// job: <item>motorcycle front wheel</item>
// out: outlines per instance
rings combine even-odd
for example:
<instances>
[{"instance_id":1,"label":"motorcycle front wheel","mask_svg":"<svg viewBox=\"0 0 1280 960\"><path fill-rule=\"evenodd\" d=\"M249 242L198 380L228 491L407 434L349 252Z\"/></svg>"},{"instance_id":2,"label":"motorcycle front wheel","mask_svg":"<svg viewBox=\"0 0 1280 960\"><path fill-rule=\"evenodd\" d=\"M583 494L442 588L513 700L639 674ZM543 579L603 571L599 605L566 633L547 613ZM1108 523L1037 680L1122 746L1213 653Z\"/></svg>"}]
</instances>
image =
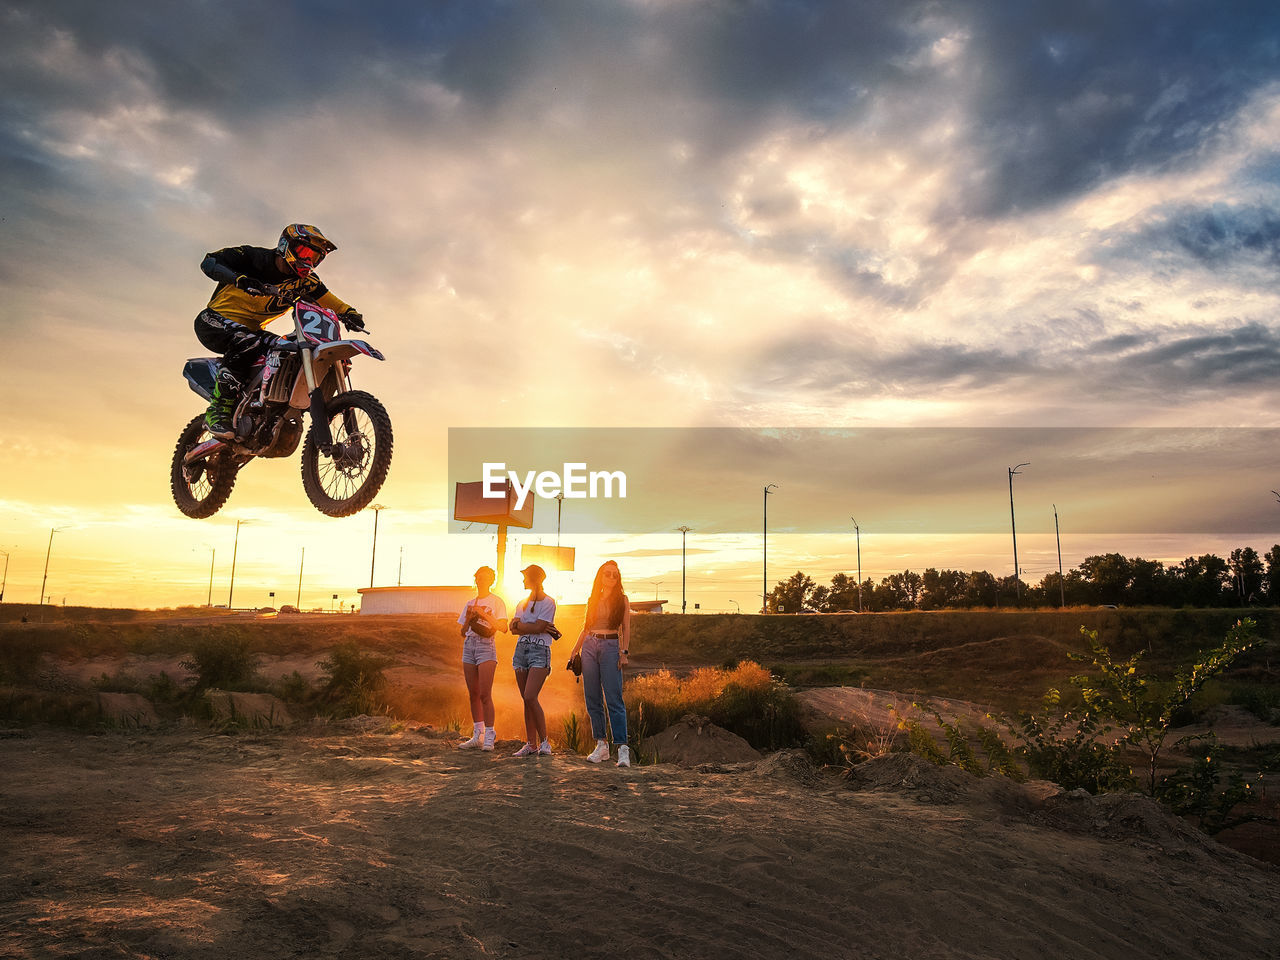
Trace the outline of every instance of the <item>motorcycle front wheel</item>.
<instances>
[{"instance_id":1,"label":"motorcycle front wheel","mask_svg":"<svg viewBox=\"0 0 1280 960\"><path fill-rule=\"evenodd\" d=\"M326 456L318 449L315 423L311 425L302 453L301 467L304 488L312 504L322 513L331 517L350 516L371 503L385 481L392 458L393 438L390 418L381 403L368 392L349 391L333 398L327 405L330 431L333 443L330 454Z\"/></svg>"},{"instance_id":2,"label":"motorcycle front wheel","mask_svg":"<svg viewBox=\"0 0 1280 960\"><path fill-rule=\"evenodd\" d=\"M204 413L192 419L180 435L175 448L171 465L171 489L176 505L188 517L201 519L210 517L223 506L231 494L239 468L230 457L221 452L185 467L183 461L187 451L211 438L206 429Z\"/></svg>"}]
</instances>

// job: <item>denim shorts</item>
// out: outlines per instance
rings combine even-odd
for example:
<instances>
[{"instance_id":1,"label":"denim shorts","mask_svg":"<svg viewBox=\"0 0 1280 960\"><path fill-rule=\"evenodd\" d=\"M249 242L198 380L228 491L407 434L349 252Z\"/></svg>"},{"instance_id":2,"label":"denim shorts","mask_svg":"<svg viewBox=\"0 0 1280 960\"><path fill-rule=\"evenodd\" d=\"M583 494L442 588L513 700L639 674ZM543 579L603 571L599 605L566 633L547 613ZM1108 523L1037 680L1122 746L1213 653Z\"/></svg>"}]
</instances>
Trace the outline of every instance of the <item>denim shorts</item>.
<instances>
[{"instance_id":1,"label":"denim shorts","mask_svg":"<svg viewBox=\"0 0 1280 960\"><path fill-rule=\"evenodd\" d=\"M548 645L528 640L519 640L516 646L513 661L513 667L517 670L527 670L537 668L550 669L550 649Z\"/></svg>"},{"instance_id":2,"label":"denim shorts","mask_svg":"<svg viewBox=\"0 0 1280 960\"><path fill-rule=\"evenodd\" d=\"M469 635L464 640L462 660L463 664L478 664L491 661L497 662L496 642L494 638L486 638Z\"/></svg>"}]
</instances>

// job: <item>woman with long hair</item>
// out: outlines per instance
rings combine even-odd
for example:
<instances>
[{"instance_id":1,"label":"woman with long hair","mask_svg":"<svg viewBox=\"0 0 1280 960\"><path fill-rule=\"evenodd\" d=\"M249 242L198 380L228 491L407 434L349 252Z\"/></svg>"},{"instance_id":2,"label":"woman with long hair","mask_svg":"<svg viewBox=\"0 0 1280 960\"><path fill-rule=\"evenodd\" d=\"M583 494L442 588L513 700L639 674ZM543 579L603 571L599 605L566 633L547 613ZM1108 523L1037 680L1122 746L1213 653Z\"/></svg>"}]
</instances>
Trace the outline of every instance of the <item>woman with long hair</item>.
<instances>
[{"instance_id":1,"label":"woman with long hair","mask_svg":"<svg viewBox=\"0 0 1280 960\"><path fill-rule=\"evenodd\" d=\"M622 695L623 669L629 662L630 628L630 611L617 564L610 560L601 565L597 572L588 601L584 625L570 658L580 653L585 705L597 743L587 760L598 763L611 756L606 734L606 713L613 740L618 746L618 767L630 767L630 754L627 738L626 710Z\"/></svg>"}]
</instances>

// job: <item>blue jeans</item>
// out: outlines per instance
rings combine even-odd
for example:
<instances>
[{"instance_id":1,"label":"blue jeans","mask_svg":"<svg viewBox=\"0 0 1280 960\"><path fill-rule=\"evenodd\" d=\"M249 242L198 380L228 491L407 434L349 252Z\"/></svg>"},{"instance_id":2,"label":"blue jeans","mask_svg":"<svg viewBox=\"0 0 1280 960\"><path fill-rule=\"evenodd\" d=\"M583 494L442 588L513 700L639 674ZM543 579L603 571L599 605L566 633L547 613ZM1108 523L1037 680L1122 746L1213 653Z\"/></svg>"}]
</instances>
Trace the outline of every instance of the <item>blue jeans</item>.
<instances>
[{"instance_id":1,"label":"blue jeans","mask_svg":"<svg viewBox=\"0 0 1280 960\"><path fill-rule=\"evenodd\" d=\"M598 740L605 739L605 723L606 703L610 728L616 744L627 744L627 722L622 693L623 682L622 671L618 665L619 643L617 638L605 638L589 635L581 649L585 706L590 719L593 737Z\"/></svg>"}]
</instances>

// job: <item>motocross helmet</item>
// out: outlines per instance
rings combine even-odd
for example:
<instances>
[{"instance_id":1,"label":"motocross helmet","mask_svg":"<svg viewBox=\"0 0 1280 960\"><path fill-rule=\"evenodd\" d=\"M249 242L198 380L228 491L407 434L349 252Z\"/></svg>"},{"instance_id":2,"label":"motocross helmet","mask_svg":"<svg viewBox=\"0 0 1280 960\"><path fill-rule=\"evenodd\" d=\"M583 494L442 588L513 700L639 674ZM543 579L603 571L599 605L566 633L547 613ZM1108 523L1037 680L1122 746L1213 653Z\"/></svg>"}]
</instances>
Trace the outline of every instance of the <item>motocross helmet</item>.
<instances>
[{"instance_id":1,"label":"motocross helmet","mask_svg":"<svg viewBox=\"0 0 1280 960\"><path fill-rule=\"evenodd\" d=\"M328 253L336 250L336 245L327 239L316 226L304 224L292 224L283 229L276 251L286 262L291 270L300 277L307 277Z\"/></svg>"}]
</instances>

